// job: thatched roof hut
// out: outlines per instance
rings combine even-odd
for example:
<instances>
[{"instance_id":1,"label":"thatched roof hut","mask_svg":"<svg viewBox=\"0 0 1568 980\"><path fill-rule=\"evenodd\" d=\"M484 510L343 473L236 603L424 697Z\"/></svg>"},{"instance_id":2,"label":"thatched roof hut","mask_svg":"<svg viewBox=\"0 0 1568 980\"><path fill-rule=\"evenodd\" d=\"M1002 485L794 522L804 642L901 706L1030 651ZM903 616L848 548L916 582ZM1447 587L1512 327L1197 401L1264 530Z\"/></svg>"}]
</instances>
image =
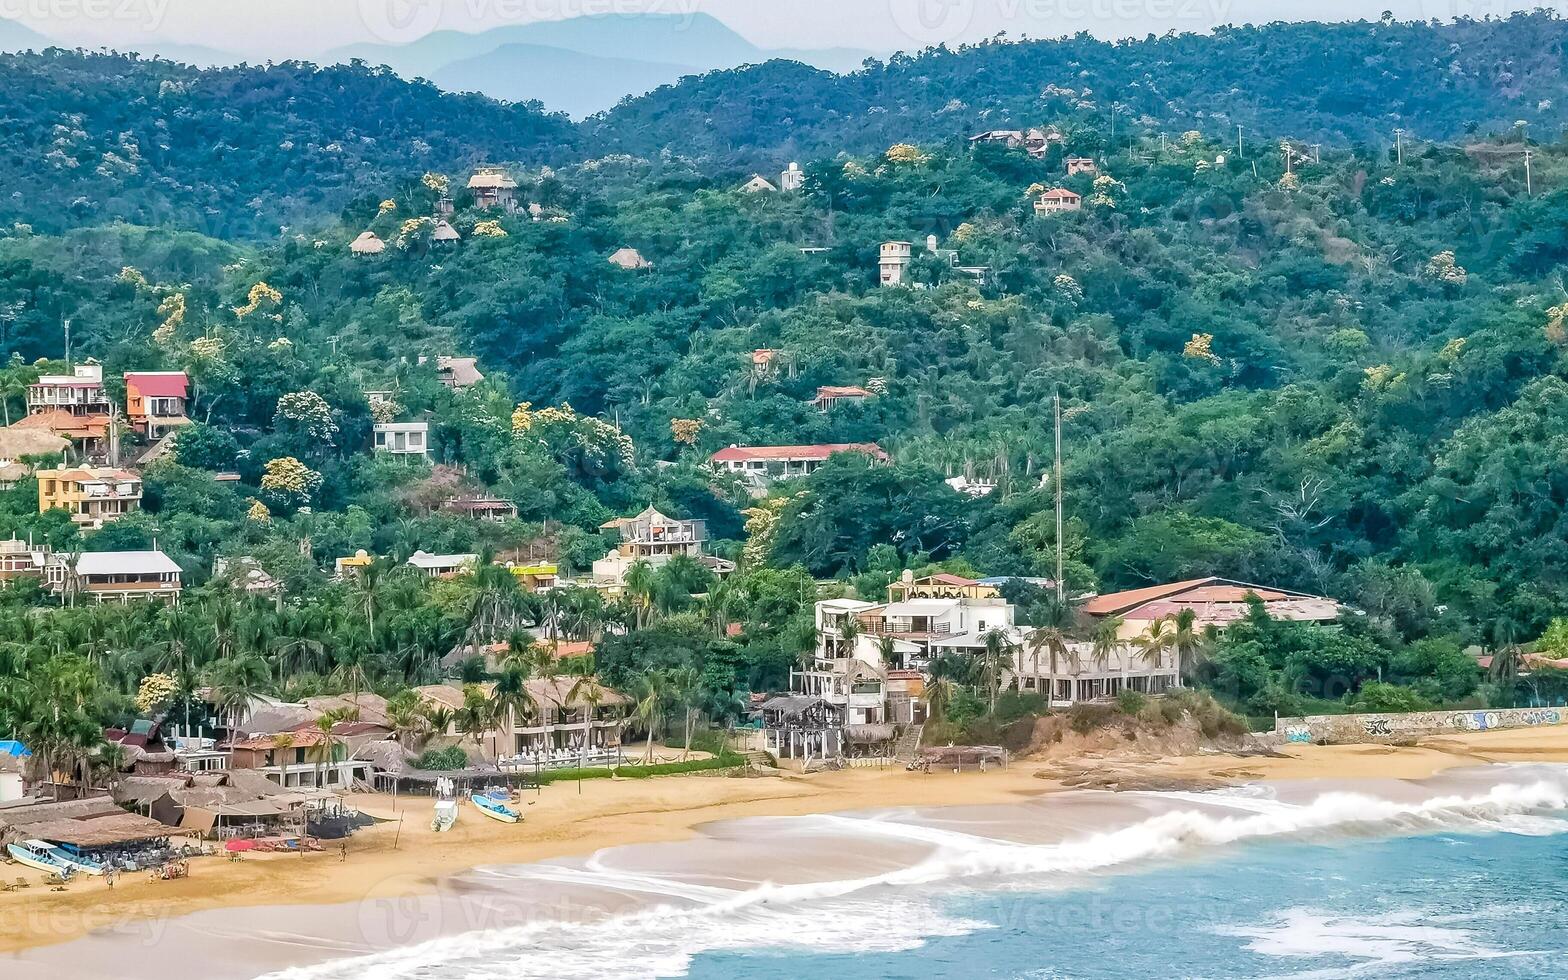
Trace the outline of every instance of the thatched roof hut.
<instances>
[{"instance_id":1,"label":"thatched roof hut","mask_svg":"<svg viewBox=\"0 0 1568 980\"><path fill-rule=\"evenodd\" d=\"M377 255L382 253L387 245L374 232L366 230L352 242L350 248L353 253L359 255Z\"/></svg>"},{"instance_id":2,"label":"thatched roof hut","mask_svg":"<svg viewBox=\"0 0 1568 980\"><path fill-rule=\"evenodd\" d=\"M16 460L28 456L59 456L70 444L69 440L44 428L14 425L0 428L0 459Z\"/></svg>"},{"instance_id":3,"label":"thatched roof hut","mask_svg":"<svg viewBox=\"0 0 1568 980\"><path fill-rule=\"evenodd\" d=\"M624 247L613 253L607 260L612 264L626 270L640 270L652 268L652 263L645 259L638 250L628 247Z\"/></svg>"},{"instance_id":4,"label":"thatched roof hut","mask_svg":"<svg viewBox=\"0 0 1568 980\"><path fill-rule=\"evenodd\" d=\"M461 236L445 219L438 221L432 233L432 241L437 242L451 243L461 241Z\"/></svg>"}]
</instances>

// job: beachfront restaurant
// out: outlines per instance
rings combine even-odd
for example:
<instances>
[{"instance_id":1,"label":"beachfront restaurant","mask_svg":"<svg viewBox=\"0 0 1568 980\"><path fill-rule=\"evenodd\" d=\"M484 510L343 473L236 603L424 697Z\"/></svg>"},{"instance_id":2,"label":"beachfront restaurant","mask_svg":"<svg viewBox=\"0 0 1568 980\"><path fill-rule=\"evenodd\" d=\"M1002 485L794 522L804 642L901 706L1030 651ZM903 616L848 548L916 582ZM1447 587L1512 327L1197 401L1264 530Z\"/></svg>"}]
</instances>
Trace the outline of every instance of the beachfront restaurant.
<instances>
[{"instance_id":1,"label":"beachfront restaurant","mask_svg":"<svg viewBox=\"0 0 1568 980\"><path fill-rule=\"evenodd\" d=\"M74 855L94 863L131 871L160 866L188 849L190 842L174 843L173 838L185 835L185 831L150 818L121 811L116 813L82 819L61 819L32 825L27 829L31 838L57 845Z\"/></svg>"},{"instance_id":2,"label":"beachfront restaurant","mask_svg":"<svg viewBox=\"0 0 1568 980\"><path fill-rule=\"evenodd\" d=\"M822 698L808 695L780 695L763 702L757 709L762 721L766 749L777 758L795 758L810 759L835 758L844 755L845 741L844 708Z\"/></svg>"}]
</instances>

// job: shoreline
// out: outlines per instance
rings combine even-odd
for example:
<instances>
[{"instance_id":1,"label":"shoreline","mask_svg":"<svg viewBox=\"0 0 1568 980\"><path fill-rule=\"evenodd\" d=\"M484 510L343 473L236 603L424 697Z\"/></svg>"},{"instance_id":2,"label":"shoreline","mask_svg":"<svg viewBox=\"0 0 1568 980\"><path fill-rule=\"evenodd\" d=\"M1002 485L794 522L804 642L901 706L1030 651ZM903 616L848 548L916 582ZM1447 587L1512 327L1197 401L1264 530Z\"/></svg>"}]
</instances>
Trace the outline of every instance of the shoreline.
<instances>
[{"instance_id":1,"label":"shoreline","mask_svg":"<svg viewBox=\"0 0 1568 980\"><path fill-rule=\"evenodd\" d=\"M909 773L899 767L758 778L673 776L641 780L597 780L553 785L524 805L526 820L515 826L484 820L467 808L454 831L440 836L429 830L430 798L412 797L358 795L351 801L367 813L404 818L363 830L349 841L349 859L343 864L332 847L312 855L262 855L231 863L215 857L193 861L191 879L155 883L142 876L125 876L112 891L98 878L76 882L60 893L36 883L25 891L0 893L0 963L23 964L16 954L93 935L152 941L165 921L196 913L288 906L304 908L435 893L444 881L482 866L523 864L591 854L606 848L685 841L700 836L708 824L751 817L786 817L905 807L980 806L1013 803L1080 788L1203 789L1244 783L1423 779L1456 767L1513 762L1568 762L1568 726L1437 736L1409 745L1295 746L1266 756L1204 755L1157 759L1082 758L1022 761L992 773Z\"/></svg>"}]
</instances>

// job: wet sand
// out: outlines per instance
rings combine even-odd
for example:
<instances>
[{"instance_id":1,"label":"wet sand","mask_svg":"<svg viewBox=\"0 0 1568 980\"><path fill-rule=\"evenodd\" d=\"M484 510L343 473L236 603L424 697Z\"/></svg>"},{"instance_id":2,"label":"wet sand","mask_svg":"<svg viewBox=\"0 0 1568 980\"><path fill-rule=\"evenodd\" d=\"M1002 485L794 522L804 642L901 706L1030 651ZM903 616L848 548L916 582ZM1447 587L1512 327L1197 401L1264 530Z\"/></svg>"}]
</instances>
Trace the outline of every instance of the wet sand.
<instances>
[{"instance_id":1,"label":"wet sand","mask_svg":"<svg viewBox=\"0 0 1568 980\"><path fill-rule=\"evenodd\" d=\"M548 788L529 805L521 827L485 820L468 808L453 833L435 836L429 829L429 799L357 798L366 812L404 818L356 835L346 864L334 854L258 856L231 865L220 858L192 862L192 878L172 883L124 877L112 892L99 880L78 881L62 894L35 887L0 896L0 971L8 977L238 978L479 929L516 933L547 921L595 922L662 902L700 904L765 883L782 888L830 888L845 880L903 874L931 852L932 842L906 836L866 836L865 816L888 815L942 833L1042 845L1128 823L1171 804L1144 793L1111 794L1064 789L1055 777L1089 770L1110 781L1272 782L1281 800L1376 780L1380 799L1425 799L1443 785L1459 791L1486 784L1469 768L1432 783L1407 782L1487 762L1568 761L1568 730L1541 729L1445 736L1412 746L1293 747L1276 757L1205 756L1153 761L1076 760L1074 766L1021 762L1002 772L917 774L891 768L769 778L677 777L638 781L591 781ZM859 824L837 824L834 817L789 822L771 818L857 811ZM1208 804L1188 798L1183 807L1202 811ZM667 876L676 867L686 895ZM684 841L675 848L631 846Z\"/></svg>"}]
</instances>

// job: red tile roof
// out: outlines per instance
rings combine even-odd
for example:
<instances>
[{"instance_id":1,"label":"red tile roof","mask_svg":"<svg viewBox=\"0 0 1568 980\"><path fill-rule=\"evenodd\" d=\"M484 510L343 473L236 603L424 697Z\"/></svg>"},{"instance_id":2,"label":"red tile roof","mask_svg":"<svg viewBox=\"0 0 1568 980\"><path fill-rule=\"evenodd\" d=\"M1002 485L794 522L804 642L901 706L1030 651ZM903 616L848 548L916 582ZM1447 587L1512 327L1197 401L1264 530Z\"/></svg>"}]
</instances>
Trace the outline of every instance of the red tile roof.
<instances>
[{"instance_id":1,"label":"red tile roof","mask_svg":"<svg viewBox=\"0 0 1568 980\"><path fill-rule=\"evenodd\" d=\"M13 424L12 428L23 429L41 429L76 438L91 438L106 436L110 420L107 415L76 416L62 410L55 409L37 413L26 417Z\"/></svg>"},{"instance_id":2,"label":"red tile roof","mask_svg":"<svg viewBox=\"0 0 1568 980\"><path fill-rule=\"evenodd\" d=\"M185 372L129 372L124 375L127 388L133 387L143 397L172 397L183 398L187 396L188 380Z\"/></svg>"},{"instance_id":3,"label":"red tile roof","mask_svg":"<svg viewBox=\"0 0 1568 980\"><path fill-rule=\"evenodd\" d=\"M1063 188L1056 188L1045 192L1041 196L1040 200L1060 200L1064 201L1081 199L1081 195Z\"/></svg>"},{"instance_id":4,"label":"red tile roof","mask_svg":"<svg viewBox=\"0 0 1568 980\"><path fill-rule=\"evenodd\" d=\"M889 460L888 454L875 443L851 443L847 444L828 444L785 446L751 447L731 446L712 455L711 460L717 462L760 460L824 460L836 453L846 452L861 453L879 460Z\"/></svg>"},{"instance_id":5,"label":"red tile roof","mask_svg":"<svg viewBox=\"0 0 1568 980\"><path fill-rule=\"evenodd\" d=\"M819 386L817 390L817 399L855 397L869 398L873 393L862 387L856 386Z\"/></svg>"}]
</instances>

